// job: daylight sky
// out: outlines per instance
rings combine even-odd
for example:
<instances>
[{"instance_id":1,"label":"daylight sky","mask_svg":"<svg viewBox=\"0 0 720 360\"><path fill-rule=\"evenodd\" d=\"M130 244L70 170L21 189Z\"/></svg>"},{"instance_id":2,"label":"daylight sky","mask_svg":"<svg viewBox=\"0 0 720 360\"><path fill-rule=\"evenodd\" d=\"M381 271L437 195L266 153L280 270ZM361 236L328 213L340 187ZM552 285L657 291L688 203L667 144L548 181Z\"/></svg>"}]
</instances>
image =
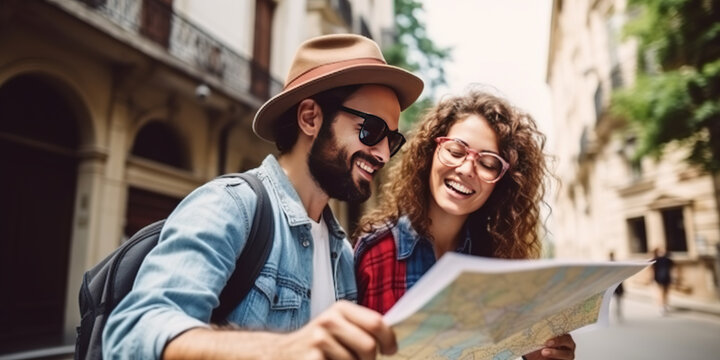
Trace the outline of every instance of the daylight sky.
<instances>
[{"instance_id":1,"label":"daylight sky","mask_svg":"<svg viewBox=\"0 0 720 360\"><path fill-rule=\"evenodd\" d=\"M492 86L517 106L531 113L546 133L550 131L550 99L545 82L548 48L550 21L551 0L424 0L425 20L429 36L437 45L453 47L452 58L445 66L448 88L437 91L436 98L448 93L459 94L472 82Z\"/></svg>"}]
</instances>

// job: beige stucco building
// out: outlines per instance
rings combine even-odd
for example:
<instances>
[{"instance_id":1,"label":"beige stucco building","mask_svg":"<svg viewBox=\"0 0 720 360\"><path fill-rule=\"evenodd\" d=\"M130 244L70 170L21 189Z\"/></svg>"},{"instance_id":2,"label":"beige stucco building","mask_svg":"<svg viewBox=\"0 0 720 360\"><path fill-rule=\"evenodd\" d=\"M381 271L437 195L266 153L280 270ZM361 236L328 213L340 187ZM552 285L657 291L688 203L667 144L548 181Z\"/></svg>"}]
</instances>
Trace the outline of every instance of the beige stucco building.
<instances>
[{"instance_id":1,"label":"beige stucco building","mask_svg":"<svg viewBox=\"0 0 720 360\"><path fill-rule=\"evenodd\" d=\"M554 250L557 257L605 260L610 252L614 252L617 259L650 259L654 248L667 248L678 266L671 296L683 296L705 301L718 301L717 245L720 240L720 225L712 177L684 163L687 149L675 144L670 146L661 160L643 159L639 166L634 166L630 160L634 152L635 139L629 131L623 131L622 122L610 116L608 109L612 92L621 87L631 85L634 79L638 54L633 40L621 40L621 30L629 16L625 0L576 0L570 1L554 0L547 81L551 90L555 139L552 152L556 157L556 172L561 183L554 195L553 222ZM651 290L651 274L649 270L630 279L628 286L637 290Z\"/></svg>"},{"instance_id":2,"label":"beige stucco building","mask_svg":"<svg viewBox=\"0 0 720 360\"><path fill-rule=\"evenodd\" d=\"M279 91L297 45L313 35L342 32L361 33L383 43L390 39L393 13L392 2L363 0L57 0L8 0L0 2L0 180L0 337L0 354L44 350L46 355L71 353L79 318L77 299L83 272L115 249L122 241L143 226L164 217L191 190L221 173L241 171L257 166L266 155L275 151L274 145L260 140L250 130L254 113L265 100ZM334 203L337 215L346 226L359 213L357 209ZM41 353L26 353L30 358Z\"/></svg>"}]
</instances>

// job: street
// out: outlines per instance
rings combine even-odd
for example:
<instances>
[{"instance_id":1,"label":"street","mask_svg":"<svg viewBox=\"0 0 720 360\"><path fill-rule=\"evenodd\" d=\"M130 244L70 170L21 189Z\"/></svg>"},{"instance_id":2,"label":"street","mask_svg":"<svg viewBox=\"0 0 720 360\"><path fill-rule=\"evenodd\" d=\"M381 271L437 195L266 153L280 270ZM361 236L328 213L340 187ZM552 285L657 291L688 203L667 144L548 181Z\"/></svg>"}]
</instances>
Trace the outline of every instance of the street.
<instances>
[{"instance_id":1,"label":"street","mask_svg":"<svg viewBox=\"0 0 720 360\"><path fill-rule=\"evenodd\" d=\"M651 360L666 359L704 360L720 358L720 316L682 310L673 309L665 316L661 316L652 299L626 296L623 300L623 319L619 321L615 313L615 302L611 303L610 314L610 326L579 334L573 335L577 345L576 358L580 360L611 359Z\"/></svg>"}]
</instances>

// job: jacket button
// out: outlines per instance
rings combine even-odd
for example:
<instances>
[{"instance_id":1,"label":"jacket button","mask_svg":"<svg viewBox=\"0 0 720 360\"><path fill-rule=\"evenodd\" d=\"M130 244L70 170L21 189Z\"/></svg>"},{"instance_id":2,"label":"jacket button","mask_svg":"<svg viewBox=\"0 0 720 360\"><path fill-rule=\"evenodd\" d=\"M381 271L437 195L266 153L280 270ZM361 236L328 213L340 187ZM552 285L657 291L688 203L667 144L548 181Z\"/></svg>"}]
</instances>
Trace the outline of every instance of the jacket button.
<instances>
[{"instance_id":1,"label":"jacket button","mask_svg":"<svg viewBox=\"0 0 720 360\"><path fill-rule=\"evenodd\" d=\"M308 240L304 240L302 243L302 246L307 248L308 246L309 248L310 242Z\"/></svg>"},{"instance_id":2,"label":"jacket button","mask_svg":"<svg viewBox=\"0 0 720 360\"><path fill-rule=\"evenodd\" d=\"M331 258L333 259L337 258L337 252L332 252L331 254Z\"/></svg>"}]
</instances>

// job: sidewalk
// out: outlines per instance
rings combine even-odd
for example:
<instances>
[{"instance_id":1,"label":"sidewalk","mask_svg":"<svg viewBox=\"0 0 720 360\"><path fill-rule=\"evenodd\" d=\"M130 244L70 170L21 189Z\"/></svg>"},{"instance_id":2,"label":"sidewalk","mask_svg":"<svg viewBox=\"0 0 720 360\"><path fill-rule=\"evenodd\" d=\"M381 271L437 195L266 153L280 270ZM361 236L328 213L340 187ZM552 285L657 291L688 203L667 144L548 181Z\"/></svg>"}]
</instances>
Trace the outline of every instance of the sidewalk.
<instances>
[{"instance_id":1,"label":"sidewalk","mask_svg":"<svg viewBox=\"0 0 720 360\"><path fill-rule=\"evenodd\" d=\"M701 301L676 295L675 296L671 291L668 302L671 310L688 311L693 311L718 316L720 317L720 302ZM651 289L626 288L625 295L636 300L645 302L649 304L656 304L657 300L657 293Z\"/></svg>"}]
</instances>

